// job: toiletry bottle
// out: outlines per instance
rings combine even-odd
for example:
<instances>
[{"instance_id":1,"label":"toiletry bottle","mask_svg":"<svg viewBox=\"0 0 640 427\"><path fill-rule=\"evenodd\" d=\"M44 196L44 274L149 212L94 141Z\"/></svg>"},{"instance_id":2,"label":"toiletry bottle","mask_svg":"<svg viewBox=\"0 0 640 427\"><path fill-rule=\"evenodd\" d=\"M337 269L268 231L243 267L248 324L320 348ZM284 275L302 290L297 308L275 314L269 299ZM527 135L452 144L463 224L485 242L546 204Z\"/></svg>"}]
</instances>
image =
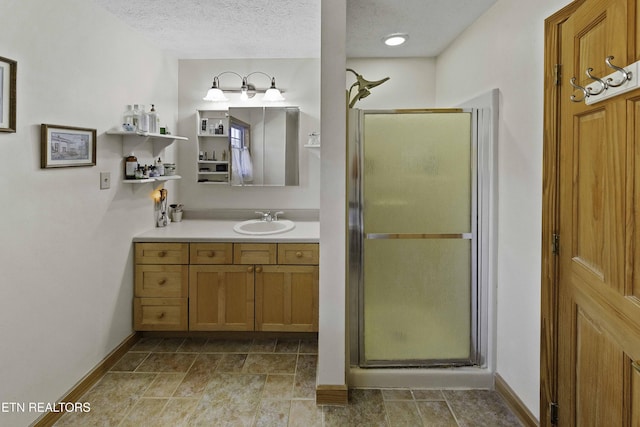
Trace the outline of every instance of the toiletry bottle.
<instances>
[{"instance_id":1,"label":"toiletry bottle","mask_svg":"<svg viewBox=\"0 0 640 427\"><path fill-rule=\"evenodd\" d=\"M126 131L132 131L134 130L133 119L133 109L132 105L127 105L126 109L123 115L123 130Z\"/></svg>"},{"instance_id":2,"label":"toiletry bottle","mask_svg":"<svg viewBox=\"0 0 640 427\"><path fill-rule=\"evenodd\" d=\"M138 104L139 107L138 112L138 124L137 131L142 132L148 132L149 130L149 119L148 115L145 111L145 106L142 104Z\"/></svg>"},{"instance_id":3,"label":"toiletry bottle","mask_svg":"<svg viewBox=\"0 0 640 427\"><path fill-rule=\"evenodd\" d=\"M165 169L160 157L159 157L155 164L156 169L157 169L159 177L160 176L164 176L165 174Z\"/></svg>"},{"instance_id":4,"label":"toiletry bottle","mask_svg":"<svg viewBox=\"0 0 640 427\"><path fill-rule=\"evenodd\" d=\"M199 160L204 160L204 155L203 151L200 151L199 154Z\"/></svg>"},{"instance_id":5,"label":"toiletry bottle","mask_svg":"<svg viewBox=\"0 0 640 427\"><path fill-rule=\"evenodd\" d=\"M155 109L155 108L154 104L151 104L151 108L149 113L147 114L148 120L148 131L151 133L158 133L159 131L159 117Z\"/></svg>"},{"instance_id":6,"label":"toiletry bottle","mask_svg":"<svg viewBox=\"0 0 640 427\"><path fill-rule=\"evenodd\" d=\"M138 166L137 158L136 157L132 151L125 160L125 178L128 179L135 179L135 172Z\"/></svg>"},{"instance_id":7,"label":"toiletry bottle","mask_svg":"<svg viewBox=\"0 0 640 427\"><path fill-rule=\"evenodd\" d=\"M138 131L139 129L140 115L141 115L140 108L138 104L133 104L132 117L133 131Z\"/></svg>"},{"instance_id":8,"label":"toiletry bottle","mask_svg":"<svg viewBox=\"0 0 640 427\"><path fill-rule=\"evenodd\" d=\"M224 129L223 124L221 119L218 124L218 133L222 135L223 133L224 135Z\"/></svg>"}]
</instances>

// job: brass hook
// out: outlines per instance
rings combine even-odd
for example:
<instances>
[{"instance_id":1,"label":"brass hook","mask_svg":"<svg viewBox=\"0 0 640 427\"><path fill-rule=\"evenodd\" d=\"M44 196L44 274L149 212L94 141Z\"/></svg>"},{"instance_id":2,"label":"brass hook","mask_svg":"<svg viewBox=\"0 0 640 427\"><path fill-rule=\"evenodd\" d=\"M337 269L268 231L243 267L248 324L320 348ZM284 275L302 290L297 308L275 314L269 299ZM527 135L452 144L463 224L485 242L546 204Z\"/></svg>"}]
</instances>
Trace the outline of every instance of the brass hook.
<instances>
[{"instance_id":1,"label":"brass hook","mask_svg":"<svg viewBox=\"0 0 640 427\"><path fill-rule=\"evenodd\" d=\"M621 73L622 73L623 77L621 81L617 83L613 83L613 79L608 77L607 81L608 87L618 87L628 81L632 80L632 73L627 71L622 68L612 64L611 62L614 58L614 56L608 56L605 60L606 65L611 68Z\"/></svg>"},{"instance_id":2,"label":"brass hook","mask_svg":"<svg viewBox=\"0 0 640 427\"><path fill-rule=\"evenodd\" d=\"M601 88L597 92L592 90L592 88L588 87L586 88L589 94L594 96L599 95L605 91L608 87L607 83L601 79L597 77L592 75L593 68L588 68L586 71L587 76L591 79L597 82L601 85Z\"/></svg>"},{"instance_id":3,"label":"brass hook","mask_svg":"<svg viewBox=\"0 0 640 427\"><path fill-rule=\"evenodd\" d=\"M583 93L583 98L581 99L577 99L575 95L571 95L570 99L573 103L574 102L578 103L583 101L590 96L590 95L586 88L576 84L576 78L574 77L570 79L570 83L573 88L579 90Z\"/></svg>"}]
</instances>

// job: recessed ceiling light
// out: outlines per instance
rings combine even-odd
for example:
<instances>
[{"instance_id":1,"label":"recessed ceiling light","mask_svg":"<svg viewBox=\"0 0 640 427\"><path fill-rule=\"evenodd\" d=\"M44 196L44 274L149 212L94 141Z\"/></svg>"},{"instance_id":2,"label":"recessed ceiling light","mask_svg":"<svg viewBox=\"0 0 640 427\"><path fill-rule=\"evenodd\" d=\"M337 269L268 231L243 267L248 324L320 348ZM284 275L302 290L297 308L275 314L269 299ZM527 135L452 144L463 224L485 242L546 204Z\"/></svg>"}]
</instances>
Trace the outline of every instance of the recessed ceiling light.
<instances>
[{"instance_id":1,"label":"recessed ceiling light","mask_svg":"<svg viewBox=\"0 0 640 427\"><path fill-rule=\"evenodd\" d=\"M404 33L395 33L386 36L383 38L383 42L388 46L398 46L406 42L408 38L408 34Z\"/></svg>"}]
</instances>

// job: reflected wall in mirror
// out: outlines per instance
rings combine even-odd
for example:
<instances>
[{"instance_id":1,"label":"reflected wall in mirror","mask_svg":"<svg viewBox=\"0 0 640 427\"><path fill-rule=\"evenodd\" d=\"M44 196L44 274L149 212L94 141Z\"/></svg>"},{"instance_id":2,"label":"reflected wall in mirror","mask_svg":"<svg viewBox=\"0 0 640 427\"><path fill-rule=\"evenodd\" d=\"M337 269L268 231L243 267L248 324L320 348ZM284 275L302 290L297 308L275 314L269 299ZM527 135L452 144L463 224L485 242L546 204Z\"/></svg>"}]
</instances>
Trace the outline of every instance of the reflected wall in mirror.
<instances>
[{"instance_id":1,"label":"reflected wall in mirror","mask_svg":"<svg viewBox=\"0 0 640 427\"><path fill-rule=\"evenodd\" d=\"M299 184L298 156L299 107L229 107L229 139L231 154L231 185L238 186L295 186Z\"/></svg>"}]
</instances>

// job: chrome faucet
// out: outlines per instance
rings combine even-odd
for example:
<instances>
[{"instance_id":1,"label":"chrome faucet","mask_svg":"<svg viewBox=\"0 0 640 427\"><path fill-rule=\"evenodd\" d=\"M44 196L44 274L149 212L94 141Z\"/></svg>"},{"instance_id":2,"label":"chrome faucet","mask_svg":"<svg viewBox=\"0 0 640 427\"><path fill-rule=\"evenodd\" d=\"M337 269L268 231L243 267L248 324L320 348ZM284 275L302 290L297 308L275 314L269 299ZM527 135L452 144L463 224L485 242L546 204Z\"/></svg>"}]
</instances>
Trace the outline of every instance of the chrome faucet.
<instances>
[{"instance_id":1,"label":"chrome faucet","mask_svg":"<svg viewBox=\"0 0 640 427\"><path fill-rule=\"evenodd\" d=\"M270 222L274 219L272 216L270 211L265 212L257 211L254 213L261 215L262 217L262 221Z\"/></svg>"},{"instance_id":2,"label":"chrome faucet","mask_svg":"<svg viewBox=\"0 0 640 427\"><path fill-rule=\"evenodd\" d=\"M264 212L259 211L255 211L255 213L261 215L261 220L267 222L278 221L278 215L284 214L284 212L283 211L279 211L272 215L270 211Z\"/></svg>"}]
</instances>

